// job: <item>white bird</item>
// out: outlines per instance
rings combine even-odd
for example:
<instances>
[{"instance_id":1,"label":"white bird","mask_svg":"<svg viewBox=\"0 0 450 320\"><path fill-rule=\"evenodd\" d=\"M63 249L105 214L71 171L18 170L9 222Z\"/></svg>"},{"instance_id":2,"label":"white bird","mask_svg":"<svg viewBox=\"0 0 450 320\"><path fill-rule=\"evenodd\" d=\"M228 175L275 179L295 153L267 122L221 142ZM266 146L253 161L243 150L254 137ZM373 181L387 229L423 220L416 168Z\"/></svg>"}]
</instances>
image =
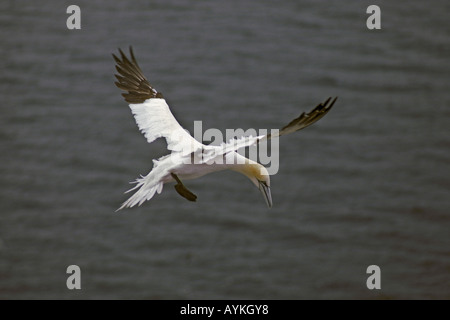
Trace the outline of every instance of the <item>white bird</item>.
<instances>
[{"instance_id":1,"label":"white bird","mask_svg":"<svg viewBox=\"0 0 450 320\"><path fill-rule=\"evenodd\" d=\"M171 112L162 94L154 89L143 74L134 56L132 48L130 47L130 60L119 48L120 58L113 54L118 72L116 86L127 92L122 94L131 109L140 130L144 135L149 143L160 137L166 138L167 148L171 153L153 161L154 165L150 173L135 180L136 186L126 192L137 190L129 199L124 202L118 210L139 205L153 197L156 193L161 194L165 183L176 182L175 188L178 193L189 201L196 201L197 196L187 189L181 180L195 179L210 173L225 170L234 170L248 177L251 181L262 193L269 209L272 205L269 174L265 167L256 162L237 153L238 149L257 144L261 141L272 138L271 134L254 137L244 137L232 140L219 146L205 145L193 138L177 121ZM279 131L278 136L294 132L303 129L319 120L331 109L337 98L330 98L318 105L310 112L306 114L304 112Z\"/></svg>"}]
</instances>

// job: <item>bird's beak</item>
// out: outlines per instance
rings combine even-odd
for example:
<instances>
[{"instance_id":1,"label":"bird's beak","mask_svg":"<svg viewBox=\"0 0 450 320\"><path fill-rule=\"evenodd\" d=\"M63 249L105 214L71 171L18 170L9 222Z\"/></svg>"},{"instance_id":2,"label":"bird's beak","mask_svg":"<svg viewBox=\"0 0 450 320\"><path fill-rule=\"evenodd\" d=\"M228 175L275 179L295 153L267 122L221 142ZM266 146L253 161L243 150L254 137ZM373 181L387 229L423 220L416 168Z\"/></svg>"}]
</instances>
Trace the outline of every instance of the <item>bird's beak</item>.
<instances>
[{"instance_id":1,"label":"bird's beak","mask_svg":"<svg viewBox=\"0 0 450 320\"><path fill-rule=\"evenodd\" d=\"M264 183L260 181L259 184L259 189L263 195L265 200L268 207L269 208L273 207L272 206L272 200L270 187L268 186Z\"/></svg>"}]
</instances>

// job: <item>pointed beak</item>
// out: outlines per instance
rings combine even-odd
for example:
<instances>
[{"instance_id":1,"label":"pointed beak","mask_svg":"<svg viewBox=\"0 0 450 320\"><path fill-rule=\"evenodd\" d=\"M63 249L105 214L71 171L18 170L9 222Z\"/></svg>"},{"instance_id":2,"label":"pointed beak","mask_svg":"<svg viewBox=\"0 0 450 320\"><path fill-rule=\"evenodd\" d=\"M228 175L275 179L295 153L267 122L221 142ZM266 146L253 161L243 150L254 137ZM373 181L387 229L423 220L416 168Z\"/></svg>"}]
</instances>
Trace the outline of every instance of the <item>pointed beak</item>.
<instances>
[{"instance_id":1,"label":"pointed beak","mask_svg":"<svg viewBox=\"0 0 450 320\"><path fill-rule=\"evenodd\" d=\"M265 200L268 207L269 208L273 207L272 206L272 200L270 187L268 187L265 183L261 182L259 182L259 189L263 195Z\"/></svg>"}]
</instances>

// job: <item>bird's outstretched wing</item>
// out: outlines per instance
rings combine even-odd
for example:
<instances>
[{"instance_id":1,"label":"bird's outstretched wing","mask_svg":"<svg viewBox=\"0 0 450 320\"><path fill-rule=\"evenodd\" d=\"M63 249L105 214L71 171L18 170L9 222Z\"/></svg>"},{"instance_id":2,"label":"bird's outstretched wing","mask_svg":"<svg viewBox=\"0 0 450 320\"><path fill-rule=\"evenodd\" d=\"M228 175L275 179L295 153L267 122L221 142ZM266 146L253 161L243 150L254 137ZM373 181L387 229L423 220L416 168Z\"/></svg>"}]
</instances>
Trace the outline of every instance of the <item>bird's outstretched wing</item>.
<instances>
[{"instance_id":1,"label":"bird's outstretched wing","mask_svg":"<svg viewBox=\"0 0 450 320\"><path fill-rule=\"evenodd\" d=\"M114 75L117 79L116 86L121 89L127 91L122 95L128 103L135 118L137 125L146 138L149 143L153 142L157 138L164 137L167 142L169 150L188 154L204 146L192 137L178 122L172 114L168 105L160 92L156 91L143 74L135 58L132 48L130 46L130 60L119 48L120 58L113 54L118 74Z\"/></svg>"},{"instance_id":2,"label":"bird's outstretched wing","mask_svg":"<svg viewBox=\"0 0 450 320\"><path fill-rule=\"evenodd\" d=\"M211 154L207 160L209 160L221 154L225 154L236 150L254 145L269 139L292 133L303 129L318 121L330 111L337 99L336 96L333 100L330 96L325 102L319 104L312 110L308 113L303 112L301 115L279 130L277 135L268 134L254 137L252 136L247 136L231 140L227 143L222 143L221 147L216 149L214 154Z\"/></svg>"},{"instance_id":3,"label":"bird's outstretched wing","mask_svg":"<svg viewBox=\"0 0 450 320\"><path fill-rule=\"evenodd\" d=\"M319 120L327 114L331 109L337 100L337 96L333 100L330 96L325 102L319 104L312 110L308 113L303 112L301 115L293 120L279 131L278 136L280 136L295 132L303 129L313 124ZM269 134L263 139L268 139L272 138L271 134Z\"/></svg>"}]
</instances>

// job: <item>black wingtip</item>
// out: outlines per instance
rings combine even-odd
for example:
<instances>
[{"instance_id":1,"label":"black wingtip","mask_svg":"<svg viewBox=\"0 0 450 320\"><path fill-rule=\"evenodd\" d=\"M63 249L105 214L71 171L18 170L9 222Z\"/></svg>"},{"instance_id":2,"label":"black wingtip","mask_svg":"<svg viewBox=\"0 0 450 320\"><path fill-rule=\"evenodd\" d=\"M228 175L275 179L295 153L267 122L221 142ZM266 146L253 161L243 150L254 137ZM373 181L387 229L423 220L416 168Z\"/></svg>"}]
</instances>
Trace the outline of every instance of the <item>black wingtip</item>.
<instances>
[{"instance_id":1,"label":"black wingtip","mask_svg":"<svg viewBox=\"0 0 450 320\"><path fill-rule=\"evenodd\" d=\"M132 46L129 46L129 58L120 47L118 50L119 54L111 54L116 64L115 68L118 74L114 74L117 80L115 84L118 88L127 92L122 94L126 101L130 103L143 103L145 100L153 98L159 98L163 99L163 95L154 89L145 77L136 60Z\"/></svg>"},{"instance_id":2,"label":"black wingtip","mask_svg":"<svg viewBox=\"0 0 450 320\"><path fill-rule=\"evenodd\" d=\"M323 104L323 106L326 106L331 99L331 97L329 97Z\"/></svg>"},{"instance_id":3,"label":"black wingtip","mask_svg":"<svg viewBox=\"0 0 450 320\"><path fill-rule=\"evenodd\" d=\"M118 48L119 52L123 61L124 57L125 58L127 57L125 55L121 48Z\"/></svg>"},{"instance_id":4,"label":"black wingtip","mask_svg":"<svg viewBox=\"0 0 450 320\"><path fill-rule=\"evenodd\" d=\"M336 96L331 102L329 106L326 108L329 110L332 108L336 101L337 101L338 97Z\"/></svg>"}]
</instances>

